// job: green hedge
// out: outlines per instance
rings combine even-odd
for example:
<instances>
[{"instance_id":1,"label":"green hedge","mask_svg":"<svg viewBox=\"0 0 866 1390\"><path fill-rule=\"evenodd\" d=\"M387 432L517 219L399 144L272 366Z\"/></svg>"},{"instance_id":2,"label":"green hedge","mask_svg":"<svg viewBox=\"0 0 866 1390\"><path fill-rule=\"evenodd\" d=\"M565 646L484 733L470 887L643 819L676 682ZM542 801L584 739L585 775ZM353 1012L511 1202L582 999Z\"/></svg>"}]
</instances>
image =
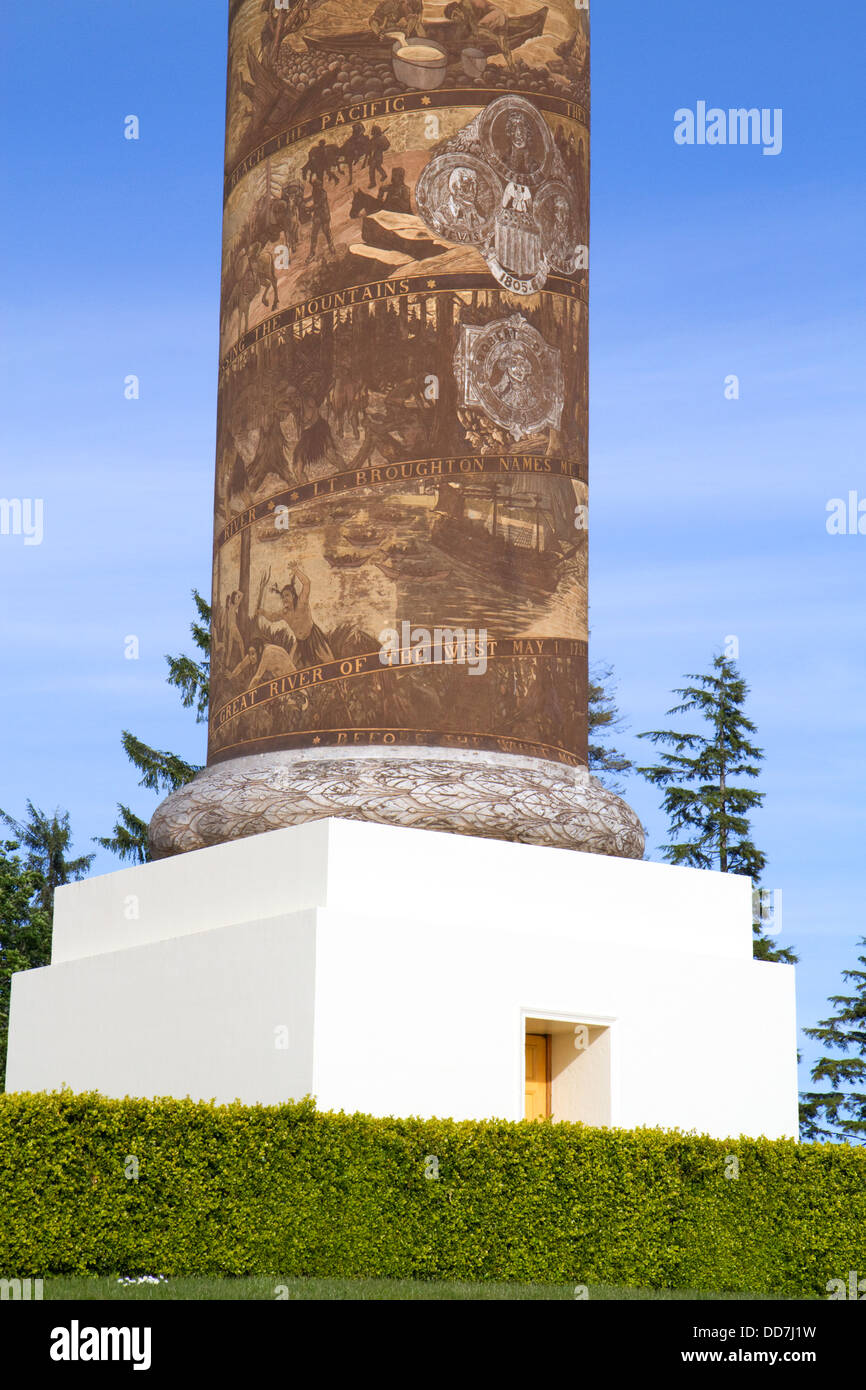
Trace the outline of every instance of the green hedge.
<instances>
[{"instance_id":1,"label":"green hedge","mask_svg":"<svg viewBox=\"0 0 866 1390\"><path fill-rule=\"evenodd\" d=\"M845 1146L744 1139L728 1142L658 1130L624 1131L554 1123L462 1122L319 1113L310 1101L278 1107L220 1106L176 1100L118 1100L69 1093L0 1095L0 1277L78 1273L320 1276L598 1283L637 1287L684 1288L791 1296L824 1295L828 1279L866 1273L866 1149ZM728 1177L730 1155L737 1155L739 1178Z\"/></svg>"}]
</instances>

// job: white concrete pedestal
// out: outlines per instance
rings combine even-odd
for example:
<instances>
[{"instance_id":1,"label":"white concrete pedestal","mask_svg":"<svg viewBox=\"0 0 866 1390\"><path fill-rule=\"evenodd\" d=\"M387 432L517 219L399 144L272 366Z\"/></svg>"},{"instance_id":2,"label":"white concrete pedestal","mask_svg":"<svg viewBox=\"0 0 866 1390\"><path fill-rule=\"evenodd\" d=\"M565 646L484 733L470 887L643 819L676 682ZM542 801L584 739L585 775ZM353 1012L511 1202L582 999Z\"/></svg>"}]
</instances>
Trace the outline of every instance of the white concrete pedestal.
<instances>
[{"instance_id":1,"label":"white concrete pedestal","mask_svg":"<svg viewBox=\"0 0 866 1390\"><path fill-rule=\"evenodd\" d=\"M117 1096L173 1096L273 1104L314 1094L319 1108L387 1115L523 1118L525 1032L550 1033L553 1118L627 1127L642 1125L733 1135L797 1135L797 1089L793 967L753 961L750 883L746 878L551 848L350 821L320 820L72 884L57 892L52 965L14 977L7 1076L9 1091L69 1087Z\"/></svg>"}]
</instances>

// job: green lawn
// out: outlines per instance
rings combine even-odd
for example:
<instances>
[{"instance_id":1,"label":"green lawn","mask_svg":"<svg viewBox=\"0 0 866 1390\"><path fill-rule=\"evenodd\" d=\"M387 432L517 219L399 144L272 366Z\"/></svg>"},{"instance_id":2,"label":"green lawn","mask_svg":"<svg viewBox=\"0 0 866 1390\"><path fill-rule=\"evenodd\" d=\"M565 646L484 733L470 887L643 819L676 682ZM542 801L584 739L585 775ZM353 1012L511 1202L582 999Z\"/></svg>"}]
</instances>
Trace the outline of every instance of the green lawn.
<instances>
[{"instance_id":1,"label":"green lawn","mask_svg":"<svg viewBox=\"0 0 866 1390\"><path fill-rule=\"evenodd\" d=\"M164 1285L122 1286L113 1277L47 1277L44 1288L45 1300L103 1301L156 1300L271 1300L288 1297L293 1300L370 1301L408 1301L533 1300L574 1301L576 1285L439 1282L410 1280L288 1279L256 1277L233 1278L197 1277L171 1279ZM767 1297L744 1294L717 1294L704 1291L633 1289L602 1285L587 1288L590 1300L717 1300Z\"/></svg>"}]
</instances>

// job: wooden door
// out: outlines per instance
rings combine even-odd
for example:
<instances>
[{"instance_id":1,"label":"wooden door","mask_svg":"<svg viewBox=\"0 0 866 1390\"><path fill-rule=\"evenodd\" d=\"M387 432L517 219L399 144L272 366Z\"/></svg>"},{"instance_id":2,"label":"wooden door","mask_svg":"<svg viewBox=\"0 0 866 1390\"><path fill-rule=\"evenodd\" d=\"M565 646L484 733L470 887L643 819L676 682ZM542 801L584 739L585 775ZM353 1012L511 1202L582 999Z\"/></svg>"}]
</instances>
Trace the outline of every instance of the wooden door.
<instances>
[{"instance_id":1,"label":"wooden door","mask_svg":"<svg viewBox=\"0 0 866 1390\"><path fill-rule=\"evenodd\" d=\"M550 1039L548 1035L527 1034L525 1040L525 1119L536 1120L548 1117L551 1113L550 1106Z\"/></svg>"}]
</instances>

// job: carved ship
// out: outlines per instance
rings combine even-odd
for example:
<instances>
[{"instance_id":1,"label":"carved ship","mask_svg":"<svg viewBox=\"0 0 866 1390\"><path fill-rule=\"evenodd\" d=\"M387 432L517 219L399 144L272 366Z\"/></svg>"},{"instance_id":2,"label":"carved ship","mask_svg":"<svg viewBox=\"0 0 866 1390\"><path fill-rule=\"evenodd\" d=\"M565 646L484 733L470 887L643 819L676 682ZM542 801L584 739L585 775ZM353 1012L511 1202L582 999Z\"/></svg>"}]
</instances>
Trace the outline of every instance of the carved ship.
<instances>
[{"instance_id":1,"label":"carved ship","mask_svg":"<svg viewBox=\"0 0 866 1390\"><path fill-rule=\"evenodd\" d=\"M344 532L346 538L352 545L362 547L369 547L378 545L379 541L379 537L375 531L361 526L352 527L346 528Z\"/></svg>"},{"instance_id":2,"label":"carved ship","mask_svg":"<svg viewBox=\"0 0 866 1390\"><path fill-rule=\"evenodd\" d=\"M386 556L400 560L406 557L414 557L421 558L423 554L422 548L413 537L407 540L390 543L383 548Z\"/></svg>"},{"instance_id":3,"label":"carved ship","mask_svg":"<svg viewBox=\"0 0 866 1390\"><path fill-rule=\"evenodd\" d=\"M320 35L303 35L308 49L342 55L390 61L394 39L390 35L379 40L371 30ZM413 35L421 43L424 37L434 40L443 46L452 60L459 59L463 48L469 46L491 54L499 51L495 38L486 36L482 30L475 34L469 33L466 23L453 19L424 19L424 35ZM548 7L544 6L525 15L508 18L508 32L512 51L528 40L542 34L548 13Z\"/></svg>"},{"instance_id":4,"label":"carved ship","mask_svg":"<svg viewBox=\"0 0 866 1390\"><path fill-rule=\"evenodd\" d=\"M333 569L343 570L344 569L356 569L362 567L367 561L369 557L355 553L339 553L325 556L327 564Z\"/></svg>"},{"instance_id":5,"label":"carved ship","mask_svg":"<svg viewBox=\"0 0 866 1390\"><path fill-rule=\"evenodd\" d=\"M442 552L496 582L508 586L516 582L551 593L556 589L562 556L554 540L548 512L539 499L502 494L495 483L486 488L457 489L448 485L440 489L436 507L437 517L430 540ZM470 496L486 503L486 515L477 519L465 516L465 502ZM519 512L529 512L528 516L521 518ZM504 516L503 511L519 514Z\"/></svg>"},{"instance_id":6,"label":"carved ship","mask_svg":"<svg viewBox=\"0 0 866 1390\"><path fill-rule=\"evenodd\" d=\"M444 568L439 569L431 562L388 564L377 560L376 566L391 582L399 582L414 581L428 583L439 583L450 579L452 570Z\"/></svg>"}]
</instances>

